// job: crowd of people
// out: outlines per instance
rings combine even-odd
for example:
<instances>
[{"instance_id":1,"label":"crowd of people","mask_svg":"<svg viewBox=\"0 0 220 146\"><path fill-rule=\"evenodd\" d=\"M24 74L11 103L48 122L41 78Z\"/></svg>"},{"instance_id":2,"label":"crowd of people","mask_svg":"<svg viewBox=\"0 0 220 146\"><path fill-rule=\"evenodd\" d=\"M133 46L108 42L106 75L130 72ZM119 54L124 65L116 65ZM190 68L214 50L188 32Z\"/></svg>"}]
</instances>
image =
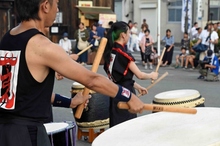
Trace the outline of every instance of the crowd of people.
<instances>
[{"instance_id":1,"label":"crowd of people","mask_svg":"<svg viewBox=\"0 0 220 146\"><path fill-rule=\"evenodd\" d=\"M183 37L180 43L180 53L175 56L175 69L181 68L193 70L198 67L202 67L201 63L208 54L207 53L208 50L212 50L213 54L219 57L219 51L220 45L219 41L220 35L220 23L207 23L207 26L203 29L199 27L196 21L191 29L190 33L187 32L183 33ZM159 57L157 53L157 49L154 45L154 40L150 33L149 25L147 23L146 19L144 19L139 30L138 23L130 21L129 19L128 24L130 36L125 48L128 52L132 53L136 51L140 52L142 64L145 67L143 68L152 70L154 64L155 66ZM98 21L98 23L93 24L90 30L86 29L83 23L79 23L79 30L76 31L74 37L79 43L79 37L88 44L93 44L92 51L96 51L98 47L100 41L102 37L106 36L109 29L102 28L102 21ZM166 29L166 34L161 41L164 42L166 50L162 59L161 66L164 67L168 66L172 64L175 40L172 34L170 29ZM63 47L67 53L71 53L70 49L71 47L68 38L68 34L64 32L63 38L61 39L59 44L63 44ZM84 64L87 62L88 52L86 52L79 57L78 62ZM76 44L76 54L81 50ZM113 22L109 22L110 28ZM212 71L214 68L209 68L208 70ZM216 76L218 76L219 72L216 72ZM200 76L199 78L205 78Z\"/></svg>"},{"instance_id":2,"label":"crowd of people","mask_svg":"<svg viewBox=\"0 0 220 146\"><path fill-rule=\"evenodd\" d=\"M199 79L203 79L217 81L220 69L219 68L220 57L219 53L220 43L220 23L207 23L207 24L203 30L200 26L199 28L197 21L196 23L195 21L194 25L191 30L190 34L189 36L187 32L185 32L182 40L181 41L181 47L180 54L176 56L176 63L175 68L179 68L180 67L184 69L188 69L190 66L192 71L193 70L197 67L201 71L199 71L201 75L197 78Z\"/></svg>"}]
</instances>

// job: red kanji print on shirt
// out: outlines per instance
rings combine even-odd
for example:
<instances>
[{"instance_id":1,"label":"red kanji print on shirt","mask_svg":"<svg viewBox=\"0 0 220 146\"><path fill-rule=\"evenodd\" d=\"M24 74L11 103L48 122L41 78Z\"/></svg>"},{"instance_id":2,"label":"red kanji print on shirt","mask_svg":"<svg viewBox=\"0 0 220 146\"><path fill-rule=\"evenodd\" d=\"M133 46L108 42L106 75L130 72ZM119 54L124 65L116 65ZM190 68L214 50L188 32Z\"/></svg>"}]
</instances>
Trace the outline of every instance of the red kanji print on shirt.
<instances>
[{"instance_id":1,"label":"red kanji print on shirt","mask_svg":"<svg viewBox=\"0 0 220 146\"><path fill-rule=\"evenodd\" d=\"M17 85L18 73L19 67L20 51L0 51L0 91L1 92L0 97L0 108L2 108L10 110L14 109L15 105L16 93Z\"/></svg>"}]
</instances>

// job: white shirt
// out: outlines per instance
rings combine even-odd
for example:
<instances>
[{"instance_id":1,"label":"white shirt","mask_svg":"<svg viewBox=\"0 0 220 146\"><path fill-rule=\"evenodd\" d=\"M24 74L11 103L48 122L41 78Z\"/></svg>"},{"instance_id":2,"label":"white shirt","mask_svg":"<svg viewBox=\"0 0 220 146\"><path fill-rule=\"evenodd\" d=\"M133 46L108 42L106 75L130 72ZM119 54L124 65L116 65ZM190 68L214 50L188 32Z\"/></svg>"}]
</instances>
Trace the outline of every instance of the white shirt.
<instances>
[{"instance_id":1,"label":"white shirt","mask_svg":"<svg viewBox=\"0 0 220 146\"><path fill-rule=\"evenodd\" d=\"M199 32L196 30L196 27L192 27L191 32L192 39L193 38L195 38L197 33Z\"/></svg>"},{"instance_id":2,"label":"white shirt","mask_svg":"<svg viewBox=\"0 0 220 146\"><path fill-rule=\"evenodd\" d=\"M210 39L207 40L207 38L209 35L210 32L206 30L203 30L200 35L200 34L199 39L201 39L203 41L201 42L203 45L206 45L209 46L209 41ZM206 41L207 40L207 41Z\"/></svg>"},{"instance_id":3,"label":"white shirt","mask_svg":"<svg viewBox=\"0 0 220 146\"><path fill-rule=\"evenodd\" d=\"M137 36L138 30L136 27L132 27L131 32L135 34L131 34Z\"/></svg>"},{"instance_id":4,"label":"white shirt","mask_svg":"<svg viewBox=\"0 0 220 146\"><path fill-rule=\"evenodd\" d=\"M142 39L143 37L144 35L145 37L145 33L144 32L140 32L138 36L138 39L139 43L140 43ZM138 44L140 45L142 44Z\"/></svg>"},{"instance_id":5,"label":"white shirt","mask_svg":"<svg viewBox=\"0 0 220 146\"><path fill-rule=\"evenodd\" d=\"M70 51L72 47L71 42L69 39L65 41L66 40L62 39L59 41L59 45L67 52L69 52Z\"/></svg>"},{"instance_id":6,"label":"white shirt","mask_svg":"<svg viewBox=\"0 0 220 146\"><path fill-rule=\"evenodd\" d=\"M211 34L211 41L214 41L219 39L218 35L216 31L213 31ZM213 50L214 50L214 44L212 43L210 43L210 49Z\"/></svg>"}]
</instances>

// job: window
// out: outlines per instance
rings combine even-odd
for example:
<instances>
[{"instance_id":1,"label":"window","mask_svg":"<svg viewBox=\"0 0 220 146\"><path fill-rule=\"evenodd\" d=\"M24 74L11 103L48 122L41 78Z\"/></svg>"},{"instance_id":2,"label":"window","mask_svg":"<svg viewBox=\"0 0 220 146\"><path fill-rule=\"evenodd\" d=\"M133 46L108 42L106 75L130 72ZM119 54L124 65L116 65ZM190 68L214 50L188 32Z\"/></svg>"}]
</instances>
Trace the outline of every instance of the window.
<instances>
[{"instance_id":1,"label":"window","mask_svg":"<svg viewBox=\"0 0 220 146\"><path fill-rule=\"evenodd\" d=\"M182 12L182 0L177 0L174 2L169 2L168 5L168 22L181 22Z\"/></svg>"},{"instance_id":2,"label":"window","mask_svg":"<svg viewBox=\"0 0 220 146\"><path fill-rule=\"evenodd\" d=\"M210 20L217 21L219 21L220 19L220 8L219 7L215 7L211 6L210 9L210 13L214 14L212 16L212 18L210 15Z\"/></svg>"}]
</instances>

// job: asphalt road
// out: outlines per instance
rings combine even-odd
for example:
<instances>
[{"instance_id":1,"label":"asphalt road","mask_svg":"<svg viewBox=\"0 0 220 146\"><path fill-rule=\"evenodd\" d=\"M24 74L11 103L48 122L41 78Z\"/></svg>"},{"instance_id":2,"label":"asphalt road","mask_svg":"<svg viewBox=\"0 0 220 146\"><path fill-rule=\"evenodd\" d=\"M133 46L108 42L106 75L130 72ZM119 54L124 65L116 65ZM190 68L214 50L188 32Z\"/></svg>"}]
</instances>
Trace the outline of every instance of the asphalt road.
<instances>
[{"instance_id":1,"label":"asphalt road","mask_svg":"<svg viewBox=\"0 0 220 146\"><path fill-rule=\"evenodd\" d=\"M149 91L148 95L145 96L141 98L142 101L146 103L151 103L155 95L162 92L167 91L182 89L191 89L198 90L203 97L205 97L205 106L208 107L220 107L220 98L219 94L220 86L220 82L209 82L202 80L197 79L198 75L199 77L198 69L193 70L175 69L173 69L175 68L171 66L169 67L162 67L158 70L160 75L168 71L169 75L151 89ZM54 117L54 121L58 122L65 121L74 121L74 119L73 114L71 109L62 108L58 108L54 107L53 109ZM71 95L70 91L72 86L73 81L66 79L61 80L63 81L55 81L54 92L57 93L65 95L70 97ZM137 64L140 69L145 72L151 72L151 70L145 70L143 66L140 63L140 57L139 53L135 52L134 55L137 61ZM151 84L150 80L139 80L136 78L134 79L141 85L145 87L149 86ZM82 140L78 141L77 142L77 146L90 146L91 144L86 141ZM103 66L99 66L98 73L105 75L106 75L103 69ZM140 116L148 114L151 114L151 111L146 111L141 114L137 115ZM178 50L174 52L174 56L180 52ZM91 69L91 66L86 66L86 68ZM156 68L155 66L154 69Z\"/></svg>"}]
</instances>

